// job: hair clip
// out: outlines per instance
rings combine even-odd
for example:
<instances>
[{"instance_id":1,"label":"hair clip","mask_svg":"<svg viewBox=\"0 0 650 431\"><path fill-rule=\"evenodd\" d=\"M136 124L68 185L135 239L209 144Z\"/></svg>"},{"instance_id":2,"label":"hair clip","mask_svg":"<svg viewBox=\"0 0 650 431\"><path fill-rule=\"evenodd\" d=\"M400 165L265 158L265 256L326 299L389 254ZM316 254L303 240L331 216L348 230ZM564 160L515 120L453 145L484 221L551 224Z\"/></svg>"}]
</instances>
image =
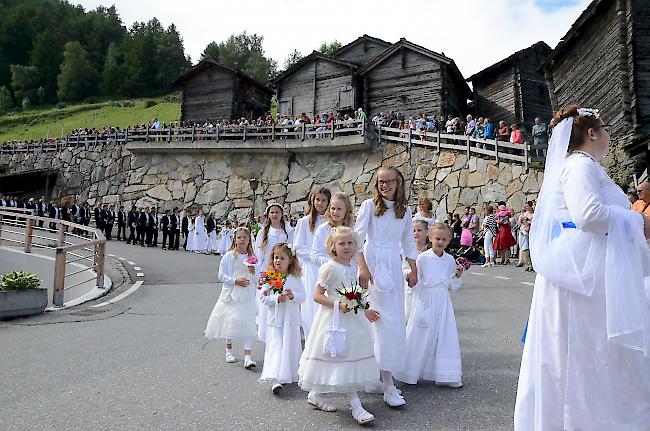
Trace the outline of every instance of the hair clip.
<instances>
[{"instance_id":1,"label":"hair clip","mask_svg":"<svg viewBox=\"0 0 650 431\"><path fill-rule=\"evenodd\" d=\"M592 117L592 116L596 118L597 119L600 117L598 109L586 108L578 108L577 112L579 116Z\"/></svg>"},{"instance_id":2,"label":"hair clip","mask_svg":"<svg viewBox=\"0 0 650 431\"><path fill-rule=\"evenodd\" d=\"M286 243L287 248L291 251L292 257L296 257L296 251L293 246L293 244Z\"/></svg>"}]
</instances>

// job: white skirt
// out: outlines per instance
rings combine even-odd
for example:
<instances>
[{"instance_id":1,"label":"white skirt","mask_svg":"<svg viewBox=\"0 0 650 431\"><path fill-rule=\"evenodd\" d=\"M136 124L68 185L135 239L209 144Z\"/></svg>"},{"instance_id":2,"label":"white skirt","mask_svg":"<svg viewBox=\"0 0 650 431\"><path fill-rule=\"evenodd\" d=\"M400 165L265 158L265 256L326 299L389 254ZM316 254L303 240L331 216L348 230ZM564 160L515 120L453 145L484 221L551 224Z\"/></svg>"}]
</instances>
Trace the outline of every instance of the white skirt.
<instances>
[{"instance_id":1,"label":"white skirt","mask_svg":"<svg viewBox=\"0 0 650 431\"><path fill-rule=\"evenodd\" d=\"M303 273L302 278L306 294L306 299L301 305L301 309L302 325L305 339L307 339L313 322L314 317L320 305L314 301L314 294L315 286L317 283L319 267L309 260L309 261L300 262Z\"/></svg>"},{"instance_id":2,"label":"white skirt","mask_svg":"<svg viewBox=\"0 0 650 431\"><path fill-rule=\"evenodd\" d=\"M257 306L256 302L255 287L252 285L247 287L233 286L224 286L221 291L219 298L210 316L204 333L207 338L212 339L220 338L247 341L253 340L257 336L256 319Z\"/></svg>"},{"instance_id":3,"label":"white skirt","mask_svg":"<svg viewBox=\"0 0 650 431\"><path fill-rule=\"evenodd\" d=\"M439 382L461 382L462 376L461 355L456 323L452 304L447 290L440 288L418 288L418 291L413 293L414 300L412 313L407 328L406 351L406 365L404 370L395 374L396 379L409 384L416 384L420 379Z\"/></svg>"},{"instance_id":4,"label":"white skirt","mask_svg":"<svg viewBox=\"0 0 650 431\"><path fill-rule=\"evenodd\" d=\"M376 387L379 383L379 369L375 358L370 326L363 312L356 313L350 312L340 315L339 325L346 329L346 340L347 354L343 357L331 358L323 353L323 347L326 331L331 325L334 309L319 305L309 337L306 342L304 351L300 360L299 377L298 385L304 390L325 393L344 393Z\"/></svg>"},{"instance_id":5,"label":"white skirt","mask_svg":"<svg viewBox=\"0 0 650 431\"><path fill-rule=\"evenodd\" d=\"M298 370L302 349L300 331L300 326L290 326L278 327L266 325L266 342L264 358L264 366L259 380L275 382L283 384L293 383L298 381Z\"/></svg>"}]
</instances>

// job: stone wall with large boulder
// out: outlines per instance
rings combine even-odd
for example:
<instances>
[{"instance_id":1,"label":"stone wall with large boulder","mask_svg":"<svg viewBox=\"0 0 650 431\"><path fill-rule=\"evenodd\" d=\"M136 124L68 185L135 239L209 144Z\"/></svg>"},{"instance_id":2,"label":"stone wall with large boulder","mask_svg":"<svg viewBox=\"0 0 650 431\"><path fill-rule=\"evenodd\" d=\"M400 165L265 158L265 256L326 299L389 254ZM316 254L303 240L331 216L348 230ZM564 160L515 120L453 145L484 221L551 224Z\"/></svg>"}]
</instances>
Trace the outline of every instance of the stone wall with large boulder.
<instances>
[{"instance_id":1,"label":"stone wall with large boulder","mask_svg":"<svg viewBox=\"0 0 650 431\"><path fill-rule=\"evenodd\" d=\"M59 173L54 197L74 195L81 201L111 203L119 203L125 206L156 206L163 210L175 207L216 212L218 218L244 219L254 207L258 215L270 201L280 202L293 213L303 212L310 189L319 186L327 187L333 192L342 191L350 195L355 206L372 196L376 173L380 166L395 166L406 178L409 199L414 205L420 195L432 199L437 217L442 219L446 212L459 211L466 206L481 206L501 200L507 201L509 207L519 211L527 200L536 199L543 177L543 172L531 169L527 173L522 165L473 157L468 160L464 153L445 151L438 153L433 148L411 147L397 143L381 143L374 151L324 152L285 154L256 154L206 153L202 154L146 153L133 154L125 147L113 144L98 145L95 149L69 148L56 153L3 155L0 162L8 166L8 174L40 169L57 169Z\"/></svg>"}]
</instances>

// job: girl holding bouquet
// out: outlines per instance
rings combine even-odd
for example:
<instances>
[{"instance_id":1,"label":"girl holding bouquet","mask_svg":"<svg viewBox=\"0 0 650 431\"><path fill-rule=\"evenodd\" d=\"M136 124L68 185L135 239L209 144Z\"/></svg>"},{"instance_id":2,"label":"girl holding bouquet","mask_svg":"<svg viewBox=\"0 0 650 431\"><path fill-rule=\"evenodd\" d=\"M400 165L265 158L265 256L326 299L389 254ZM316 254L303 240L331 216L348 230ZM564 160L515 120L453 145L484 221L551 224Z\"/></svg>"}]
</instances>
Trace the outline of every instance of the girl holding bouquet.
<instances>
[{"instance_id":1,"label":"girl holding bouquet","mask_svg":"<svg viewBox=\"0 0 650 431\"><path fill-rule=\"evenodd\" d=\"M307 204L307 210L305 216L298 220L294 234L294 248L301 264L303 285L306 291L306 301L301 305L302 325L305 339L307 339L312 322L317 309L316 305L313 299L313 291L317 278L319 266L314 263L311 258L311 250L316 229L326 221L323 216L329 205L331 197L331 192L326 188L319 188L313 190L310 195Z\"/></svg>"},{"instance_id":2,"label":"girl holding bouquet","mask_svg":"<svg viewBox=\"0 0 650 431\"><path fill-rule=\"evenodd\" d=\"M357 255L359 267L359 279L362 287L369 287L369 300L381 315L382 319L372 326L375 343L375 353L383 381L384 401L391 407L403 406L406 402L394 384L392 374L403 371L406 364L403 353L406 346L406 329L404 303L404 277L402 269L402 255L406 260L411 270L407 278L410 288L417 283L417 271L415 259L419 256L413 234L411 209L407 205L404 187L404 179L400 171L393 167L379 169L374 187L376 197L363 202L360 207L355 228L364 247Z\"/></svg>"},{"instance_id":3,"label":"girl holding bouquet","mask_svg":"<svg viewBox=\"0 0 650 431\"><path fill-rule=\"evenodd\" d=\"M419 379L435 381L437 385L457 388L462 387L462 374L460 348L454 312L448 290L457 290L460 286L463 267L458 265L453 257L444 251L453 237L451 229L445 223L435 223L430 227L428 236L432 245L431 249L419 255L417 259L418 283L413 289L414 300L412 313L406 329L407 333L405 356L407 365L404 370L396 374L396 379L409 384L416 384Z\"/></svg>"},{"instance_id":4,"label":"girl holding bouquet","mask_svg":"<svg viewBox=\"0 0 650 431\"><path fill-rule=\"evenodd\" d=\"M374 349L369 322L376 322L380 317L378 312L370 308L366 298L368 292L357 284L357 266L352 259L357 251L357 236L351 227L334 227L325 243L331 259L320 268L314 295L314 299L320 306L316 314L309 337L306 341L298 372L300 387L308 392L307 401L313 408L329 412L336 411L336 407L324 400L323 393L346 393L349 400L353 418L360 424L371 422L375 417L363 408L357 392L373 386L379 379L379 371L374 354ZM333 325L335 306L340 316L339 328L345 331L344 340L345 348L332 356L331 350L325 348L326 335Z\"/></svg>"},{"instance_id":5,"label":"girl holding bouquet","mask_svg":"<svg viewBox=\"0 0 650 431\"><path fill-rule=\"evenodd\" d=\"M339 226L344 226L351 227L353 224L353 209L351 201L348 195L342 192L338 192L333 195L330 201L329 206L324 217L326 222L317 228L314 237L311 249L311 256L312 262L320 268L324 264L330 260L330 257L326 245L326 241L330 234L332 228Z\"/></svg>"},{"instance_id":6,"label":"girl holding bouquet","mask_svg":"<svg viewBox=\"0 0 650 431\"><path fill-rule=\"evenodd\" d=\"M226 362L233 363L238 360L233 352L232 340L239 340L244 342L244 367L248 369L257 365L251 358L252 341L255 337L257 330L255 320L257 310L256 297L256 283L255 279L257 260L254 256L250 231L244 227L238 227L234 232L233 240L228 251L221 260L219 268L219 279L223 284L218 300L209 318L205 332L205 336L210 339L223 338L226 343Z\"/></svg>"},{"instance_id":7,"label":"girl holding bouquet","mask_svg":"<svg viewBox=\"0 0 650 431\"><path fill-rule=\"evenodd\" d=\"M273 246L270 256L271 270L265 271L260 278L261 290L260 300L266 316L266 348L264 358L264 365L261 376L259 381L270 381L272 385L272 393L277 394L282 390L283 385L298 381L298 368L302 349L300 331L301 322L300 305L305 299L305 291L302 284L300 267L297 259L290 248L286 243L280 243Z\"/></svg>"},{"instance_id":8,"label":"girl holding bouquet","mask_svg":"<svg viewBox=\"0 0 650 431\"><path fill-rule=\"evenodd\" d=\"M265 212L265 217L267 221L263 228L258 233L255 243L254 249L256 254L260 260L260 268L268 268L272 265L271 252L274 246L279 243L292 244L293 238L291 228L285 224L284 211L282 206L278 203L271 203L267 205ZM266 307L260 307L258 315L258 337L260 341L266 341Z\"/></svg>"}]
</instances>

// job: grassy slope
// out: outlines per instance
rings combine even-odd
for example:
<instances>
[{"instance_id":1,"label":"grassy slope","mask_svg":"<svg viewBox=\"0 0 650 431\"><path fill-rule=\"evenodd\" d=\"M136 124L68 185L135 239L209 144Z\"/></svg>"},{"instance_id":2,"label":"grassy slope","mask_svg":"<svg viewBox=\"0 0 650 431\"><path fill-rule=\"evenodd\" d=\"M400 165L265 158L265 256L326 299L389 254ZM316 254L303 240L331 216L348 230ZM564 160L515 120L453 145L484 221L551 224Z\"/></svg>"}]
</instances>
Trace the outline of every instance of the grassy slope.
<instances>
[{"instance_id":1,"label":"grassy slope","mask_svg":"<svg viewBox=\"0 0 650 431\"><path fill-rule=\"evenodd\" d=\"M145 100L153 99L132 99L136 107L121 107L119 102L88 103L73 105L60 109L53 107L27 111L15 112L0 117L0 142L18 139L36 139L49 136L60 136L63 130L64 135L74 128L113 126L125 127L136 124L147 123L156 117L162 122L176 121L180 119L180 105L176 98L167 96L155 99L159 103L152 107L144 109Z\"/></svg>"}]
</instances>

